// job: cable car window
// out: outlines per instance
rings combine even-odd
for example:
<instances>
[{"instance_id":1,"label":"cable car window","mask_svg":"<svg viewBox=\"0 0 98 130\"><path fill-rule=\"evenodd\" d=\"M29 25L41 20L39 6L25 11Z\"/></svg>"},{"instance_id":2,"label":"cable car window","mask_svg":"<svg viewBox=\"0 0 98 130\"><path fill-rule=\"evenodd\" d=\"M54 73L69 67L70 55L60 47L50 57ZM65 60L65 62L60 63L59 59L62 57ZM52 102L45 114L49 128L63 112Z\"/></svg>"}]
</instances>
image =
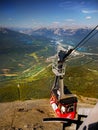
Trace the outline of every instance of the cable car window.
<instances>
[{"instance_id":1,"label":"cable car window","mask_svg":"<svg viewBox=\"0 0 98 130\"><path fill-rule=\"evenodd\" d=\"M72 104L73 105L68 105L67 108L67 114L69 112L73 112L74 110L74 105Z\"/></svg>"}]
</instances>

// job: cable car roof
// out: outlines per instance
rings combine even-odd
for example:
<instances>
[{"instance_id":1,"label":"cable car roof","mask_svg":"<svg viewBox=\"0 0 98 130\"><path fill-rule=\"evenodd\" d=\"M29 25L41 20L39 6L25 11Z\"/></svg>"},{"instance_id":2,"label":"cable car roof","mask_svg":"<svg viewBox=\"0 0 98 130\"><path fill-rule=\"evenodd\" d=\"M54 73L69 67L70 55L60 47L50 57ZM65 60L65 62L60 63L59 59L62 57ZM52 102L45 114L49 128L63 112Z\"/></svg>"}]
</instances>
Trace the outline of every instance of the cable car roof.
<instances>
[{"instance_id":1,"label":"cable car roof","mask_svg":"<svg viewBox=\"0 0 98 130\"><path fill-rule=\"evenodd\" d=\"M65 94L67 95L63 95L60 99L59 102L62 104L68 105L66 104L72 104L77 102L77 97L75 95L71 94Z\"/></svg>"}]
</instances>

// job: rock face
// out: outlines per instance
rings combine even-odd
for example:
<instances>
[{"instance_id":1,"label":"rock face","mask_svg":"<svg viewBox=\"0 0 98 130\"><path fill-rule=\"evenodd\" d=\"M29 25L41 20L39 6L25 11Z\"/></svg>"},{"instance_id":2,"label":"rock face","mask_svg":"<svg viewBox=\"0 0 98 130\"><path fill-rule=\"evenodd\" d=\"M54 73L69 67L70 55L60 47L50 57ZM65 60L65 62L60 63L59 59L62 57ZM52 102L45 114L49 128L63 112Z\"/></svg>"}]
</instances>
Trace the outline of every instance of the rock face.
<instances>
[{"instance_id":1,"label":"rock face","mask_svg":"<svg viewBox=\"0 0 98 130\"><path fill-rule=\"evenodd\" d=\"M29 130L27 129L34 130L57 130L57 129L59 130L61 127L60 123L44 123L43 120L44 117L52 117L54 116L52 112L52 110L49 104L49 100L44 100L44 99L42 100L35 100L25 101L23 102L19 101L8 103L1 103L0 106L0 130Z\"/></svg>"},{"instance_id":2,"label":"rock face","mask_svg":"<svg viewBox=\"0 0 98 130\"><path fill-rule=\"evenodd\" d=\"M49 103L49 99L40 99L38 100L34 100L22 101L18 101L7 103L0 103L0 130L32 130L62 130L62 123L55 123L53 122L49 123L45 123L43 122L43 118L55 117L55 116L51 107ZM78 108L78 109L82 107L93 107L93 105L90 105L86 103L80 103L79 101ZM75 125L70 126L72 127L65 128L68 130L75 130Z\"/></svg>"},{"instance_id":3,"label":"rock face","mask_svg":"<svg viewBox=\"0 0 98 130\"><path fill-rule=\"evenodd\" d=\"M79 130L85 130L83 129L93 130L97 130L98 128L98 102L95 107L91 110L88 116L84 121L82 125L80 126Z\"/></svg>"}]
</instances>

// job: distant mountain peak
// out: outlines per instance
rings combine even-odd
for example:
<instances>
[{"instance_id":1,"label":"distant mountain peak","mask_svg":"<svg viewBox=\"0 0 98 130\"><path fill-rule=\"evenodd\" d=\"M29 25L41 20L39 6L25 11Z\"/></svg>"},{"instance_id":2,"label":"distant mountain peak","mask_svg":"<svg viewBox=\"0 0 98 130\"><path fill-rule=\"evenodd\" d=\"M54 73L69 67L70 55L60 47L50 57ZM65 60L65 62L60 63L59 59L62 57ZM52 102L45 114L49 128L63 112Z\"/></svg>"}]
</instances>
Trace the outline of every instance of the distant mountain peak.
<instances>
[{"instance_id":1,"label":"distant mountain peak","mask_svg":"<svg viewBox=\"0 0 98 130\"><path fill-rule=\"evenodd\" d=\"M6 28L0 27L0 32L4 34L7 34L8 32Z\"/></svg>"}]
</instances>

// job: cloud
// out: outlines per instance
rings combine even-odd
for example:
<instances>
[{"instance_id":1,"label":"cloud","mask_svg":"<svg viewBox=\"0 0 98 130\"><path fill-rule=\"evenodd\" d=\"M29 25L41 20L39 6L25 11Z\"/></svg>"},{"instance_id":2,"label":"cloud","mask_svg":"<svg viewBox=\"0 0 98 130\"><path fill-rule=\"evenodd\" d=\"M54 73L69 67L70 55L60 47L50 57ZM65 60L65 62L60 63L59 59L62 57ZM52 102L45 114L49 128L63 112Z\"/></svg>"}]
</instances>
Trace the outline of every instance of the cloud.
<instances>
[{"instance_id":1,"label":"cloud","mask_svg":"<svg viewBox=\"0 0 98 130\"><path fill-rule=\"evenodd\" d=\"M51 24L59 24L61 22L55 21Z\"/></svg>"},{"instance_id":2,"label":"cloud","mask_svg":"<svg viewBox=\"0 0 98 130\"><path fill-rule=\"evenodd\" d=\"M98 10L82 10L82 13L89 14L94 13L98 13Z\"/></svg>"},{"instance_id":3,"label":"cloud","mask_svg":"<svg viewBox=\"0 0 98 130\"><path fill-rule=\"evenodd\" d=\"M70 7L72 5L72 1L64 1L66 2L62 2L58 5L61 7Z\"/></svg>"},{"instance_id":4,"label":"cloud","mask_svg":"<svg viewBox=\"0 0 98 130\"><path fill-rule=\"evenodd\" d=\"M84 7L85 3L83 0L73 0L75 1L71 0L63 0L61 1L63 2L59 3L59 7L66 9L74 10L75 9L79 9L83 7Z\"/></svg>"},{"instance_id":5,"label":"cloud","mask_svg":"<svg viewBox=\"0 0 98 130\"><path fill-rule=\"evenodd\" d=\"M54 21L48 26L52 28L60 27L61 25L62 24L58 21Z\"/></svg>"},{"instance_id":6,"label":"cloud","mask_svg":"<svg viewBox=\"0 0 98 130\"><path fill-rule=\"evenodd\" d=\"M91 16L87 16L86 19L89 20L92 18Z\"/></svg>"},{"instance_id":7,"label":"cloud","mask_svg":"<svg viewBox=\"0 0 98 130\"><path fill-rule=\"evenodd\" d=\"M72 19L67 19L64 21L70 22L74 22L76 20Z\"/></svg>"}]
</instances>

